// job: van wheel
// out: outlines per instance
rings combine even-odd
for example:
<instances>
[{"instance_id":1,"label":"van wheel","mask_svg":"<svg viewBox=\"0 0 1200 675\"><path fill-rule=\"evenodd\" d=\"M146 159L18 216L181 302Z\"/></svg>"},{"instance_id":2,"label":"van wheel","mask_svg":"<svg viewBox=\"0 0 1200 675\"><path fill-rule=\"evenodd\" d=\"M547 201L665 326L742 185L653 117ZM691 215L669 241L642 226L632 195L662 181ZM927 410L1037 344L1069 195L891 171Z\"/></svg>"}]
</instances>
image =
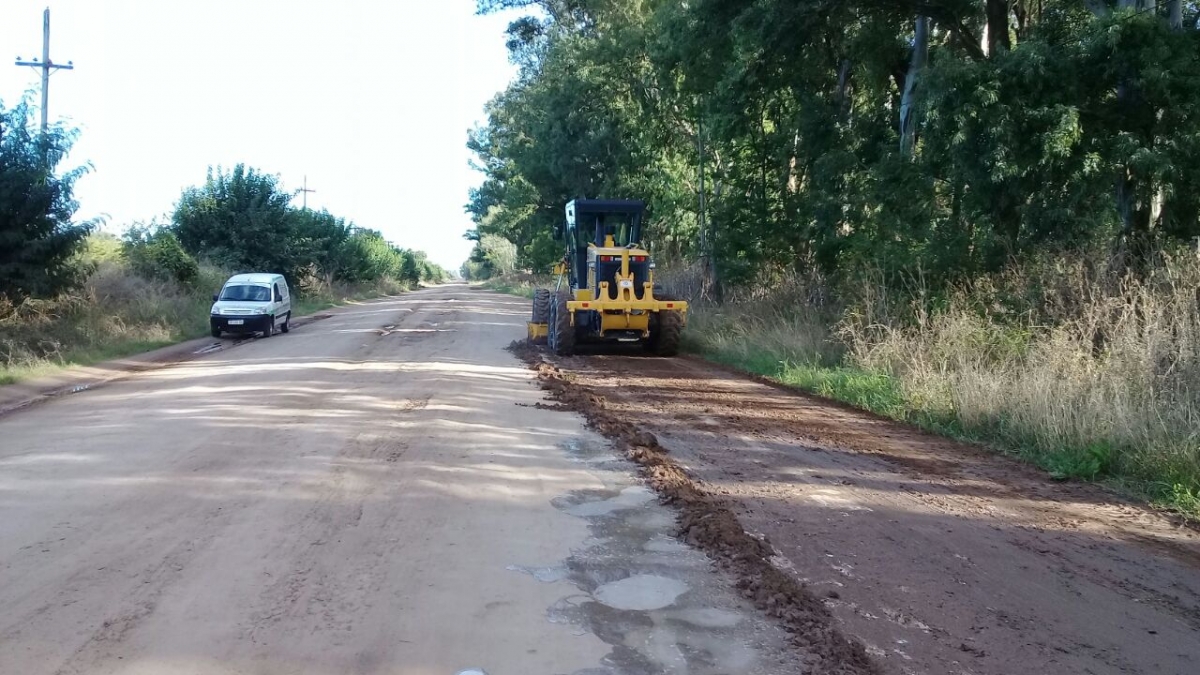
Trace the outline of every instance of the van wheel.
<instances>
[{"instance_id":1,"label":"van wheel","mask_svg":"<svg viewBox=\"0 0 1200 675\"><path fill-rule=\"evenodd\" d=\"M280 331L285 334L290 331L290 311L285 316L283 322L280 327Z\"/></svg>"},{"instance_id":2,"label":"van wheel","mask_svg":"<svg viewBox=\"0 0 1200 675\"><path fill-rule=\"evenodd\" d=\"M218 339L222 337L222 331L217 328L212 328L211 333L212 337Z\"/></svg>"},{"instance_id":3,"label":"van wheel","mask_svg":"<svg viewBox=\"0 0 1200 675\"><path fill-rule=\"evenodd\" d=\"M270 316L266 318L264 329L262 332L262 337L267 338L271 337L274 331L275 324L274 323L274 317Z\"/></svg>"}]
</instances>

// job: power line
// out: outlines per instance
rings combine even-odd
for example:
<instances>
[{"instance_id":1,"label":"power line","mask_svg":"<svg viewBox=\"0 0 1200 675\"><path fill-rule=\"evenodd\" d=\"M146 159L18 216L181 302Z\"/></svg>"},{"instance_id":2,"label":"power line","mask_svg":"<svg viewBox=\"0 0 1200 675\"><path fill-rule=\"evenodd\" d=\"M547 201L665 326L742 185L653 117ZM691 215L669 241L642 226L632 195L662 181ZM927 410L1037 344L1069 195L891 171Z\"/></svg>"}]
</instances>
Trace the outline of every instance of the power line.
<instances>
[{"instance_id":1,"label":"power line","mask_svg":"<svg viewBox=\"0 0 1200 675\"><path fill-rule=\"evenodd\" d=\"M24 61L18 55L15 65L35 68L42 71L41 80L41 92L42 96L41 113L41 125L42 135L46 133L48 125L48 101L49 77L56 70L74 70L73 61L68 61L66 65L61 65L53 63L50 57L50 9L46 8L43 15L43 47L41 60Z\"/></svg>"}]
</instances>

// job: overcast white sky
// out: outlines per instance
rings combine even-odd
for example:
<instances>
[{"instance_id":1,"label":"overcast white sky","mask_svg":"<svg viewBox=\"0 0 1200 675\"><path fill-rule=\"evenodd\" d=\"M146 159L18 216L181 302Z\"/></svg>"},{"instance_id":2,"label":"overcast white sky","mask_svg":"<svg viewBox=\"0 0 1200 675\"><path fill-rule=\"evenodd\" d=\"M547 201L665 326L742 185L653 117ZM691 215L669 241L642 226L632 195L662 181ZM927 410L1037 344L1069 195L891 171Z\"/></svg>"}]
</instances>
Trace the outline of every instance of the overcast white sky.
<instances>
[{"instance_id":1,"label":"overcast white sky","mask_svg":"<svg viewBox=\"0 0 1200 675\"><path fill-rule=\"evenodd\" d=\"M482 178L467 166L466 130L483 117L482 107L515 73L507 60L503 31L512 16L474 16L474 0L102 0L2 0L0 10L0 99L8 106L39 84L36 70L14 66L15 57L41 57L42 10L49 4L52 17L51 56L54 62L73 61L76 69L51 76L50 118L66 118L83 130L70 163L92 163L95 171L78 183L79 217L107 214L110 231L169 212L184 187L203 182L207 166L243 163L280 175L287 189L299 188L306 174L312 190L307 203L381 231L402 246L426 250L434 261L456 270L471 249L461 235L471 224L462 210L469 189Z\"/></svg>"}]
</instances>

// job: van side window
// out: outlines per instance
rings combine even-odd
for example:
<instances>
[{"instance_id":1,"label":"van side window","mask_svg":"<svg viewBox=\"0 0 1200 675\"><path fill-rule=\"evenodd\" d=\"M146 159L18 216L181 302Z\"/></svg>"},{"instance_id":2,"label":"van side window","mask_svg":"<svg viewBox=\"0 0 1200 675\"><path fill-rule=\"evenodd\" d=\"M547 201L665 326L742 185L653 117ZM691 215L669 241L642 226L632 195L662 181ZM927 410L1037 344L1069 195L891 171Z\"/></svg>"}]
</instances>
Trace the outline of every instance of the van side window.
<instances>
[{"instance_id":1,"label":"van side window","mask_svg":"<svg viewBox=\"0 0 1200 675\"><path fill-rule=\"evenodd\" d=\"M282 295L280 291L279 285L276 283L273 288L274 288L274 301L282 301Z\"/></svg>"}]
</instances>

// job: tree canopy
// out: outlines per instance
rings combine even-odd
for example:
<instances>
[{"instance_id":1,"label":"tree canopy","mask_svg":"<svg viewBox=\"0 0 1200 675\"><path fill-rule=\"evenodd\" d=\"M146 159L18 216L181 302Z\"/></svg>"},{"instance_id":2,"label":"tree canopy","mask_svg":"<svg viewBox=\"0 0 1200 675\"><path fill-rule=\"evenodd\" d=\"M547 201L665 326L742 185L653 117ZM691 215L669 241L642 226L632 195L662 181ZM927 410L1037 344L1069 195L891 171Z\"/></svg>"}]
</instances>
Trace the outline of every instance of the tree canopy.
<instances>
[{"instance_id":1,"label":"tree canopy","mask_svg":"<svg viewBox=\"0 0 1200 675\"><path fill-rule=\"evenodd\" d=\"M997 270L1014 258L1037 252L1103 244L1131 265L1155 248L1191 242L1200 232L1200 68L1196 2L1132 0L659 0L479 0L480 12L527 6L532 13L510 24L508 48L520 75L487 106L488 123L471 131L468 144L486 178L466 206L476 225L472 238L493 234L516 243L520 265L545 271L560 253L549 237L566 201L575 197L644 198L650 205L648 236L658 255L704 262L712 284L795 267L838 276L868 267L896 276L919 268L936 281Z\"/></svg>"},{"instance_id":2,"label":"tree canopy","mask_svg":"<svg viewBox=\"0 0 1200 675\"><path fill-rule=\"evenodd\" d=\"M386 277L413 284L423 281L443 282L449 273L428 260L424 252L414 251L391 245L379 232L359 227L328 212L291 208L290 203L294 195L281 189L277 177L240 164L228 171L218 168L209 170L207 179L202 185L186 189L175 207L170 230L189 254L236 270L281 272L294 280L312 277L326 281L364 282Z\"/></svg>"},{"instance_id":3,"label":"tree canopy","mask_svg":"<svg viewBox=\"0 0 1200 675\"><path fill-rule=\"evenodd\" d=\"M26 100L11 108L0 107L0 296L14 302L32 295L51 295L76 283L84 271L73 259L83 241L92 228L94 223L73 221L77 206L73 193L75 182L88 171L86 166L58 173L57 169L77 137L77 131L60 125L51 126L44 134L33 125L31 111Z\"/></svg>"}]
</instances>

